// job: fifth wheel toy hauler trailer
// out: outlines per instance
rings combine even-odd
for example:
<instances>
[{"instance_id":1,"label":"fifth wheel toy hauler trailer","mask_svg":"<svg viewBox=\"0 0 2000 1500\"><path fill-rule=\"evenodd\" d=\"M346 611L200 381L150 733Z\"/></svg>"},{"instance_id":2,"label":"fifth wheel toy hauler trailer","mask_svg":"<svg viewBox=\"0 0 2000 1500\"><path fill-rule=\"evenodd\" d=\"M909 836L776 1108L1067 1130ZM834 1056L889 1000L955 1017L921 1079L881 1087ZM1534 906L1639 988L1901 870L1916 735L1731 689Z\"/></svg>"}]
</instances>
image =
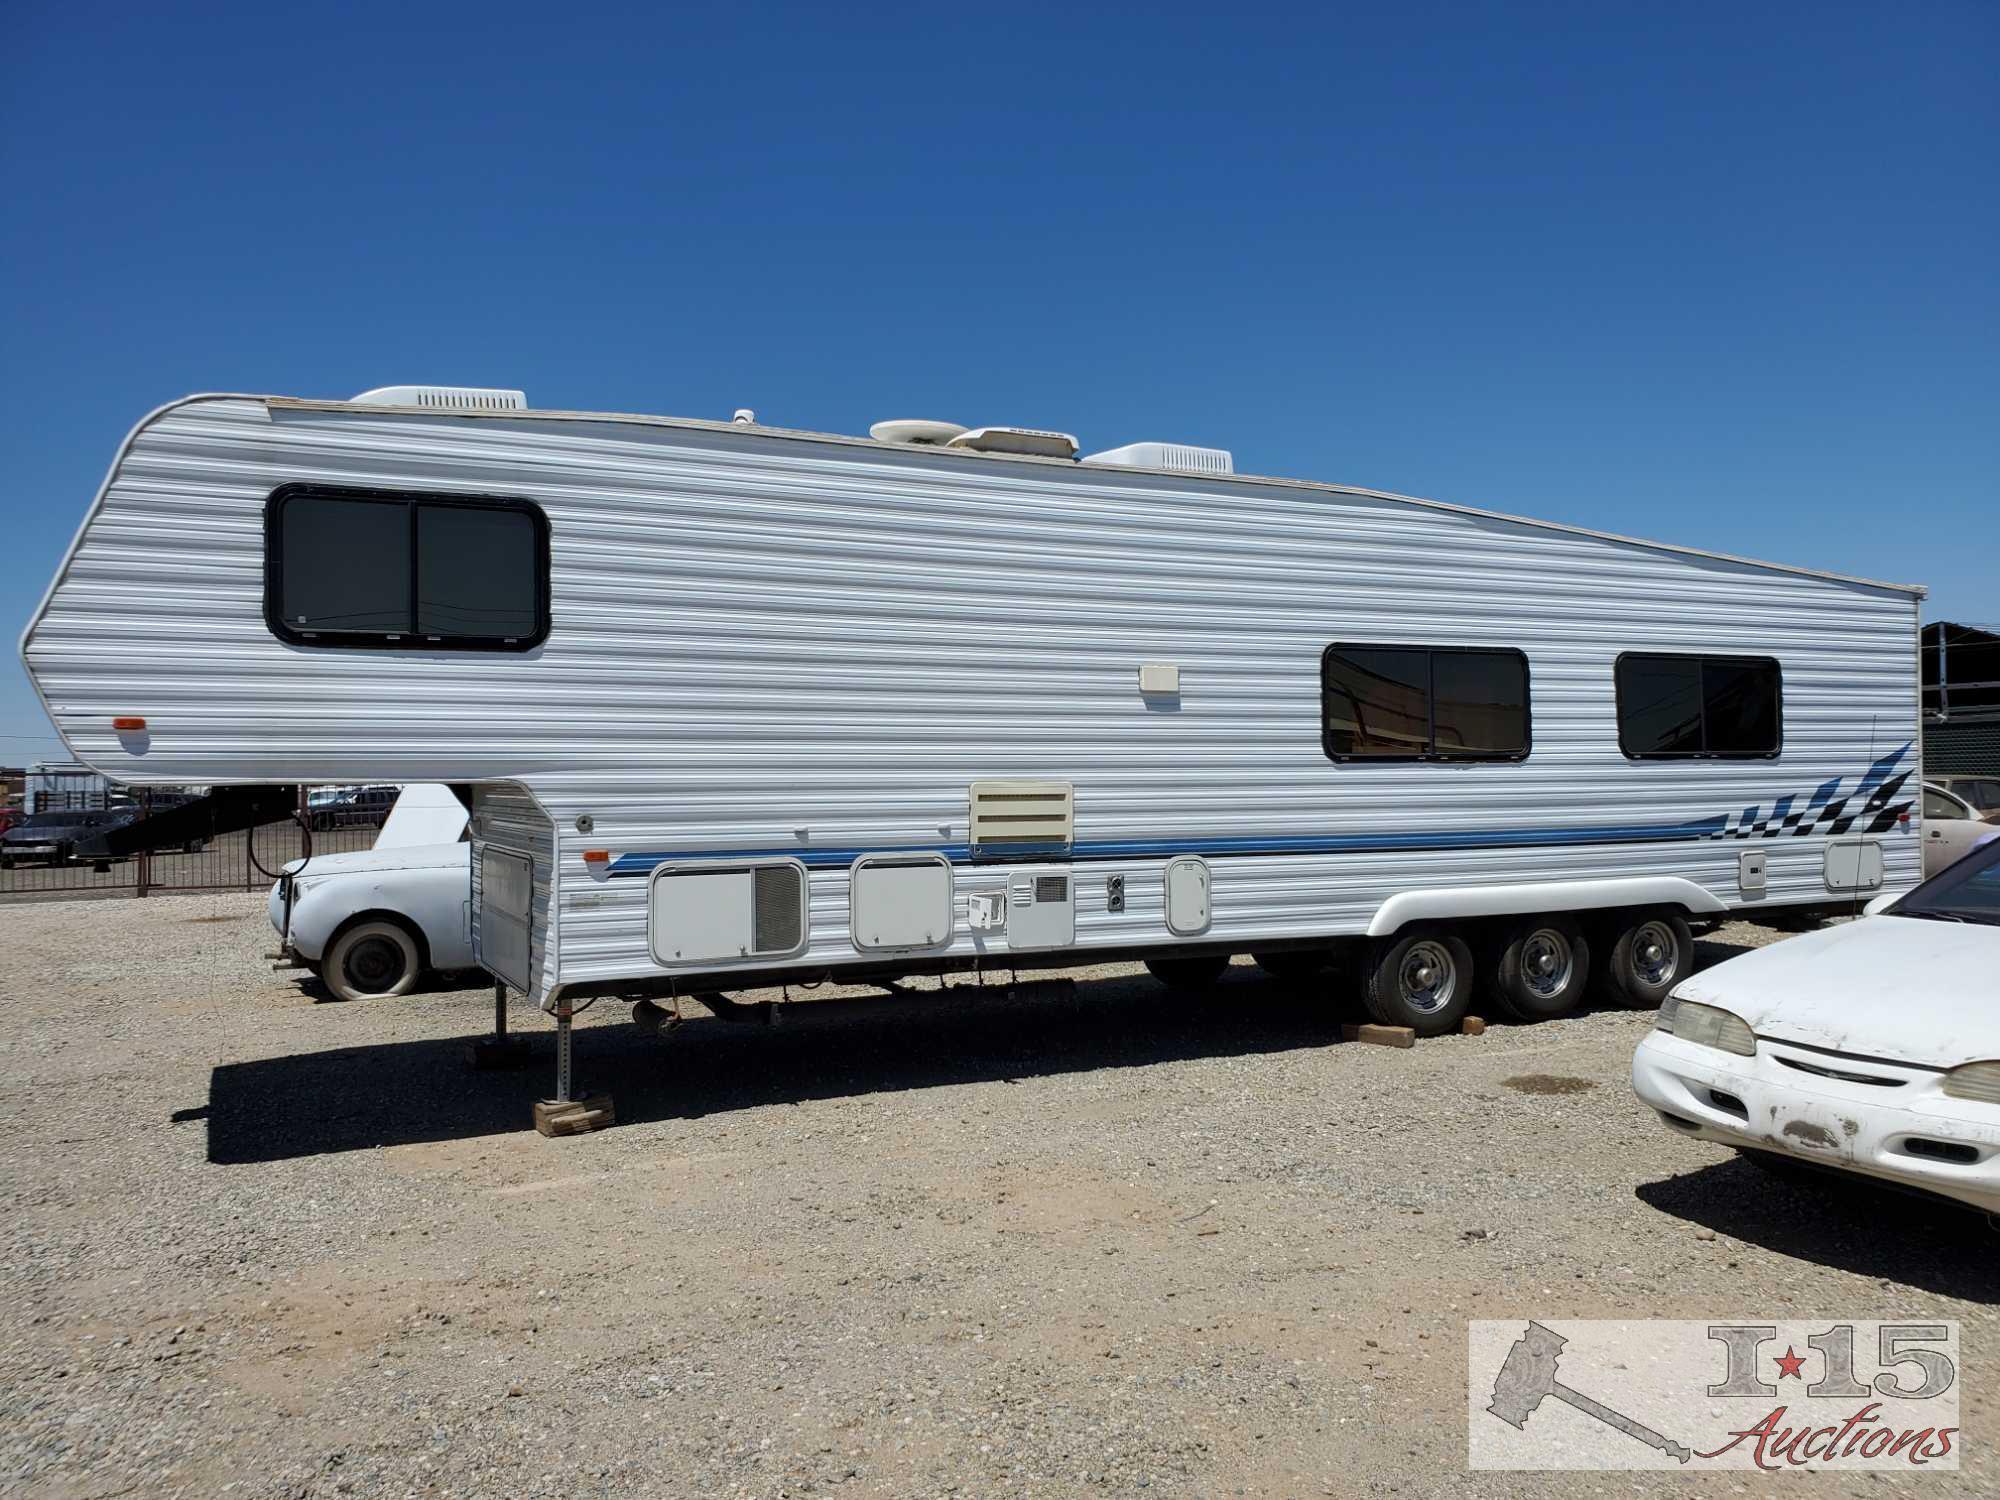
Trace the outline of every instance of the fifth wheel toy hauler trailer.
<instances>
[{"instance_id":1,"label":"fifth wheel toy hauler trailer","mask_svg":"<svg viewBox=\"0 0 2000 1500\"><path fill-rule=\"evenodd\" d=\"M571 1002L593 995L654 998L775 982L1142 958L1168 983L1202 982L1235 952L1304 974L1336 947L1361 948L1365 1000L1377 1019L1428 1033L1455 1028L1479 985L1524 1018L1567 1009L1591 975L1631 1001L1658 1002L1690 966L1689 917L1846 904L1920 878L1914 790L1919 590L1349 487L1236 475L1225 452L1150 442L1079 459L1065 434L898 421L859 438L701 420L529 410L519 393L395 386L344 401L201 394L161 407L131 431L21 643L28 674L72 753L121 784L213 783L217 821L268 815L278 785L331 781L454 783L472 806L474 946L485 968L556 1015L565 1064Z\"/></svg>"}]
</instances>

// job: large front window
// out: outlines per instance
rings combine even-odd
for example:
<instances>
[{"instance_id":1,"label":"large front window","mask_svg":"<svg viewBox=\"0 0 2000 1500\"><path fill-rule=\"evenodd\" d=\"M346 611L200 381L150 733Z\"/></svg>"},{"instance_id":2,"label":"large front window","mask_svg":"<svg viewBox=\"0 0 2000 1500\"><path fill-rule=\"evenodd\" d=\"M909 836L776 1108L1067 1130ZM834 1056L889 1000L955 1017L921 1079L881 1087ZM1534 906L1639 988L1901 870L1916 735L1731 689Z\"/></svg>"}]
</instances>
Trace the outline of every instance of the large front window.
<instances>
[{"instance_id":1,"label":"large front window","mask_svg":"<svg viewBox=\"0 0 2000 1500\"><path fill-rule=\"evenodd\" d=\"M547 520L526 500L294 484L273 492L266 510L266 618L276 635L301 646L389 647L403 649L529 650L547 635L549 615Z\"/></svg>"}]
</instances>

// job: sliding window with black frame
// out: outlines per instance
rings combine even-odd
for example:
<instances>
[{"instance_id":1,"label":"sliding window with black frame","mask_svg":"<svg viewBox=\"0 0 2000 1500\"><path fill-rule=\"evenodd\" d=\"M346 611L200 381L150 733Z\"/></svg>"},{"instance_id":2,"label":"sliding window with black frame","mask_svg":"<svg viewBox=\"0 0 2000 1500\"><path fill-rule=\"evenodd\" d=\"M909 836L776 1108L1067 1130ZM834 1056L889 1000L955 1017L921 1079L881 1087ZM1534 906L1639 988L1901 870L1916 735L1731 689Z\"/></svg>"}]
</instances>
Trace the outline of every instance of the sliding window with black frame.
<instances>
[{"instance_id":1,"label":"sliding window with black frame","mask_svg":"<svg viewBox=\"0 0 2000 1500\"><path fill-rule=\"evenodd\" d=\"M1630 759L1766 759L1778 757L1782 742L1782 683L1779 663L1773 658L1682 654L1622 653L1614 666L1619 741L1622 752Z\"/></svg>"},{"instance_id":2,"label":"sliding window with black frame","mask_svg":"<svg viewBox=\"0 0 2000 1500\"><path fill-rule=\"evenodd\" d=\"M444 650L528 651L549 634L549 526L541 509L527 500L499 497L293 484L274 490L266 505L265 613L268 625L279 638L300 646Z\"/></svg>"},{"instance_id":3,"label":"sliding window with black frame","mask_svg":"<svg viewBox=\"0 0 2000 1500\"><path fill-rule=\"evenodd\" d=\"M1522 760L1528 756L1531 740L1528 661L1523 653L1513 649L1334 643L1322 658L1322 719L1324 752L1334 761L1397 761Z\"/></svg>"}]
</instances>

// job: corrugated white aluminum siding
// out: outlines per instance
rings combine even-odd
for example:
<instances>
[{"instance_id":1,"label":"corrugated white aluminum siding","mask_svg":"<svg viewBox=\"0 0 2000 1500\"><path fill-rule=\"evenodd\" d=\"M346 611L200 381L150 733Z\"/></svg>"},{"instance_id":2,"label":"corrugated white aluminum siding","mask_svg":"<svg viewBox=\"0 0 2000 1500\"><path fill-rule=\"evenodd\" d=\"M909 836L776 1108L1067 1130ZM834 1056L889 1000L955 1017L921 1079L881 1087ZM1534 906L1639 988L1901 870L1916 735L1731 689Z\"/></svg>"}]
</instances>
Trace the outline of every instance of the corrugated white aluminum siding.
<instances>
[{"instance_id":1,"label":"corrugated white aluminum siding","mask_svg":"<svg viewBox=\"0 0 2000 1500\"><path fill-rule=\"evenodd\" d=\"M561 839L564 980L646 973L643 879L591 881L579 853L768 849L803 854L963 844L968 783L1003 776L1073 781L1078 844L1203 845L1224 838L1383 833L1425 838L1665 824L1742 812L1862 771L1917 735L1916 598L1908 591L1686 553L1352 491L836 445L757 431L282 407L233 398L175 407L139 433L25 647L32 674L77 754L123 780L514 780L532 788ZM530 656L297 650L274 640L261 619L263 503L273 487L296 480L524 495L545 507L553 529L554 633ZM1534 751L1522 764L1335 766L1320 751L1318 658L1335 639L1519 647L1531 658ZM1232 857L1212 853L1217 939L1354 930L1386 895L1406 887L1663 872L1699 880L1734 901L1734 841ZM1773 654L1784 666L1785 753L1774 762L1628 762L1617 750L1611 664L1621 650ZM1157 855L1079 873L1079 945L1163 938ZM814 871L810 964L850 957L842 867ZM1770 841L1772 899L1823 899L1818 838ZM1147 660L1181 665L1179 700L1142 700L1136 670ZM113 714L145 715L151 743L137 756L108 728ZM1889 837L1890 882L1915 880L1916 838ZM1101 872L1130 874L1124 915L1104 912ZM961 870L959 902L995 877ZM588 839L571 832L578 811L597 819Z\"/></svg>"}]
</instances>

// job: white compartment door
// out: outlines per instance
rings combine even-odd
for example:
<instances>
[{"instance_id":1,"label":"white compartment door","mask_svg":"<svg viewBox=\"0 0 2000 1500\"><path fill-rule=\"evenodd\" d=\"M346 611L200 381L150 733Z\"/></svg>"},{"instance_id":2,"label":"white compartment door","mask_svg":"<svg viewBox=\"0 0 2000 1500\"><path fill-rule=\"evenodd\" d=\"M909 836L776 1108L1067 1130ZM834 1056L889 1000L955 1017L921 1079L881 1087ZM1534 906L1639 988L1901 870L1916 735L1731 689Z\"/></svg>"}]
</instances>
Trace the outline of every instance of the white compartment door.
<instances>
[{"instance_id":1,"label":"white compartment door","mask_svg":"<svg viewBox=\"0 0 2000 1500\"><path fill-rule=\"evenodd\" d=\"M533 990L530 959L532 927L533 863L528 856L488 844L482 847L480 858L480 892L477 929L477 962L514 988L528 994Z\"/></svg>"},{"instance_id":2,"label":"white compartment door","mask_svg":"<svg viewBox=\"0 0 2000 1500\"><path fill-rule=\"evenodd\" d=\"M850 873L850 921L852 945L864 951L934 947L949 942L953 932L953 872L949 861L940 856L876 855L857 860Z\"/></svg>"},{"instance_id":3,"label":"white compartment door","mask_svg":"<svg viewBox=\"0 0 2000 1500\"><path fill-rule=\"evenodd\" d=\"M1174 934L1184 936L1198 935L1208 929L1211 920L1210 873L1205 861L1194 856L1170 861L1165 870L1165 904L1167 925Z\"/></svg>"},{"instance_id":4,"label":"white compartment door","mask_svg":"<svg viewBox=\"0 0 2000 1500\"><path fill-rule=\"evenodd\" d=\"M1880 889L1884 879L1884 861L1880 841L1868 838L1831 839L1825 847L1824 877L1827 890L1839 892L1872 892Z\"/></svg>"}]
</instances>

